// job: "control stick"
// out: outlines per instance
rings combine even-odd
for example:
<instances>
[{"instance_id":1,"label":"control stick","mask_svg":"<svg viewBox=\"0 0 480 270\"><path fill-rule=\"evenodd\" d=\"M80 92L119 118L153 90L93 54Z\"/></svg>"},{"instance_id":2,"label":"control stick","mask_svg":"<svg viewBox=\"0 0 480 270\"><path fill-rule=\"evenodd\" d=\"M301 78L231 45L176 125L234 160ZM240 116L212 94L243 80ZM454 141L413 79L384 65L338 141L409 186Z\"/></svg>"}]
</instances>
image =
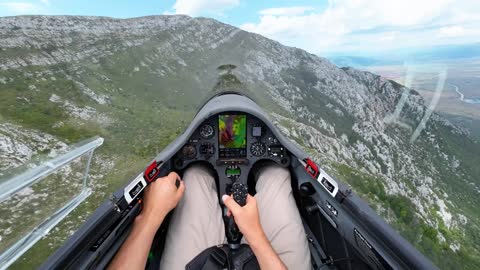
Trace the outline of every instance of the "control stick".
<instances>
[{"instance_id":1,"label":"control stick","mask_svg":"<svg viewBox=\"0 0 480 270\"><path fill-rule=\"evenodd\" d=\"M225 228L226 235L229 246L232 250L240 248L240 243L243 236L235 222L233 216L228 217L225 212L224 218ZM237 183L232 184L232 190L233 198L239 205L243 207L246 203L246 199L248 194L248 188L243 184Z\"/></svg>"}]
</instances>

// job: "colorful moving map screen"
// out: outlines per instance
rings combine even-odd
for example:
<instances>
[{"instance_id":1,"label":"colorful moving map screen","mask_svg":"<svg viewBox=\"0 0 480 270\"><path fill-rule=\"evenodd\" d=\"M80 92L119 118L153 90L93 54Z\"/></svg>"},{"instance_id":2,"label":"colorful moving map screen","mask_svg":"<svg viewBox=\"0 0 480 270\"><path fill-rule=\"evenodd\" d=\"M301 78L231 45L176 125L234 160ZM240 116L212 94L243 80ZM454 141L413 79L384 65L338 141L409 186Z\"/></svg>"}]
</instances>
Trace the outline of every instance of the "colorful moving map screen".
<instances>
[{"instance_id":1,"label":"colorful moving map screen","mask_svg":"<svg viewBox=\"0 0 480 270\"><path fill-rule=\"evenodd\" d=\"M246 148L246 115L219 115L219 148L230 149L242 149Z\"/></svg>"}]
</instances>

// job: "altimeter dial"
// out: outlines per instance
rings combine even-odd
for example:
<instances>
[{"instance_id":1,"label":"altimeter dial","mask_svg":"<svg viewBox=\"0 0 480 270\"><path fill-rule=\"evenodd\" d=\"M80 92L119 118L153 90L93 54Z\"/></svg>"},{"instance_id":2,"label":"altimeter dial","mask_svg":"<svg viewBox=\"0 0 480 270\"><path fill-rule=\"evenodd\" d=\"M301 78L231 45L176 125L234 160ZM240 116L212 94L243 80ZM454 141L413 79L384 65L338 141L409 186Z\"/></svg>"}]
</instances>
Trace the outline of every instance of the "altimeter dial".
<instances>
[{"instance_id":1,"label":"altimeter dial","mask_svg":"<svg viewBox=\"0 0 480 270\"><path fill-rule=\"evenodd\" d=\"M210 139L214 134L214 130L212 126L207 124L208 125L203 125L200 130L200 134L202 138L206 139Z\"/></svg>"},{"instance_id":2,"label":"altimeter dial","mask_svg":"<svg viewBox=\"0 0 480 270\"><path fill-rule=\"evenodd\" d=\"M252 144L250 148L250 152L255 156L260 156L264 155L266 151L266 147L265 144L258 142L256 142Z\"/></svg>"}]
</instances>

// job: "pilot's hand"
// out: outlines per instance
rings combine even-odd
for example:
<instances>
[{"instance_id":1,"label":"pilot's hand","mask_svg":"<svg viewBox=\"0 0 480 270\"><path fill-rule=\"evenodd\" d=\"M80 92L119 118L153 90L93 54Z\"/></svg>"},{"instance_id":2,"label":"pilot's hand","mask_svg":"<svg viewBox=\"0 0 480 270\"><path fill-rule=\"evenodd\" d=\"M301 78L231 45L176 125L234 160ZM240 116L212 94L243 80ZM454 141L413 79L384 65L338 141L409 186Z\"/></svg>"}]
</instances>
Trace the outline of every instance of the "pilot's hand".
<instances>
[{"instance_id":1,"label":"pilot's hand","mask_svg":"<svg viewBox=\"0 0 480 270\"><path fill-rule=\"evenodd\" d=\"M233 198L233 196L223 195L222 200L229 210L227 215L233 215L235 222L249 244L262 239L266 239L265 235L260 222L256 199L248 194L246 201L246 205L242 207L238 204L237 204Z\"/></svg>"},{"instance_id":2,"label":"pilot's hand","mask_svg":"<svg viewBox=\"0 0 480 270\"><path fill-rule=\"evenodd\" d=\"M184 182L180 178L178 174L174 172L170 172L169 175L158 179L149 185L145 190L144 205L142 213L148 222L160 226L164 218L171 210L175 208L183 195L185 188ZM178 189L175 183L176 183L177 178L180 182Z\"/></svg>"}]
</instances>

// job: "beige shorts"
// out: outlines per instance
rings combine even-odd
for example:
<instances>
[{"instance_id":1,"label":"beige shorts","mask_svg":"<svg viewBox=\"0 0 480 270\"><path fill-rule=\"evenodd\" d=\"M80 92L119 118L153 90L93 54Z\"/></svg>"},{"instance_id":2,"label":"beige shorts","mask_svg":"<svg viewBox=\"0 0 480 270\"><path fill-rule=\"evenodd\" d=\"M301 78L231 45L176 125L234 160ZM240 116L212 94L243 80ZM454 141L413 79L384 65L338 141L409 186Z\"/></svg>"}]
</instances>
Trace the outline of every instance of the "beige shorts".
<instances>
[{"instance_id":1,"label":"beige shorts","mask_svg":"<svg viewBox=\"0 0 480 270\"><path fill-rule=\"evenodd\" d=\"M178 205L172 217L166 239L165 249L162 256L160 269L185 269L185 265L201 252L211 246L226 243L225 230L214 180L206 168L197 165L187 169L183 178L186 188L184 196ZM311 261L308 243L300 215L293 197L290 174L287 169L272 165L261 170L256 186L257 193L255 196L259 210L260 220L263 228L274 249L285 264L290 269L311 269Z\"/></svg>"}]
</instances>

